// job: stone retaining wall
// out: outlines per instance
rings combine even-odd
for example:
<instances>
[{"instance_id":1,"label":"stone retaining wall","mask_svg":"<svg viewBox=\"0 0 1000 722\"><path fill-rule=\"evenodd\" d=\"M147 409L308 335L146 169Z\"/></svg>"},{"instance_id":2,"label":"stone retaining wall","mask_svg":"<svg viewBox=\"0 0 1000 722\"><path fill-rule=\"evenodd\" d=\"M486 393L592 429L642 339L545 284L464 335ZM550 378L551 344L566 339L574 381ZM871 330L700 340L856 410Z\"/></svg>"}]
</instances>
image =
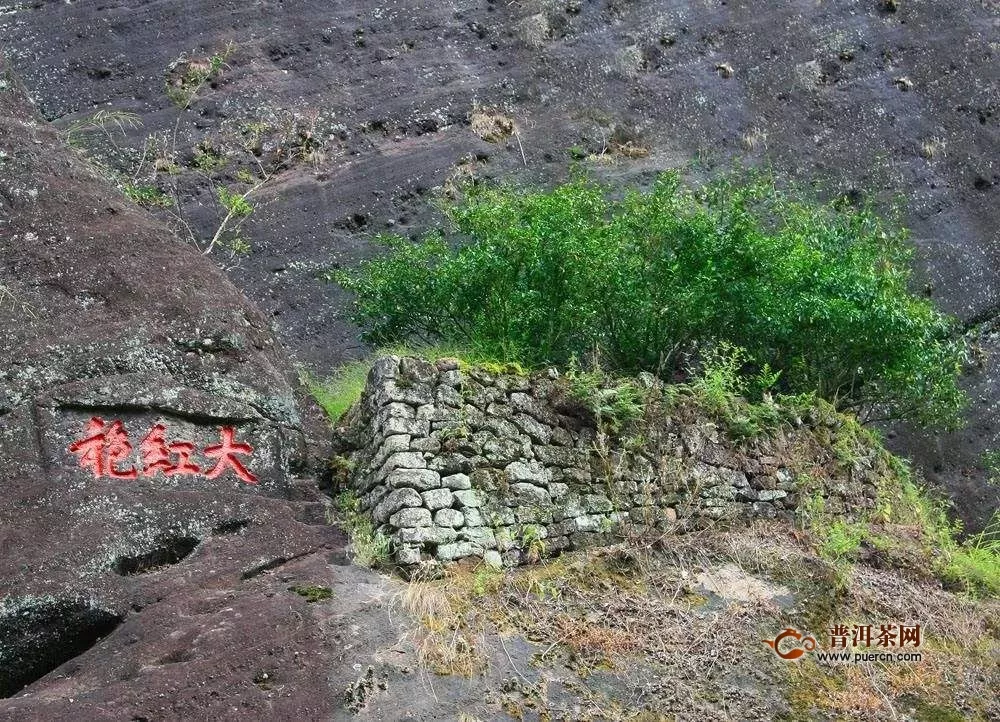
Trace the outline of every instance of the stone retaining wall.
<instances>
[{"instance_id":1,"label":"stone retaining wall","mask_svg":"<svg viewBox=\"0 0 1000 722\"><path fill-rule=\"evenodd\" d=\"M876 456L854 458L845 470L828 446L838 420L801 420L766 441L736 446L712 423L649 404L645 417L617 435L605 434L582 403L571 396L568 382L553 370L531 377L461 367L456 360L429 361L391 356L379 359L371 370L362 400L345 416L337 435L348 472L345 484L359 496L361 511L370 514L377 529L393 541L395 562L404 566L430 561L446 562L477 556L494 565L514 565L566 550L608 543L627 534L660 534L718 523L731 523L759 518L790 518L807 490L812 500L832 512L873 505ZM816 488L816 474L803 475L803 469L819 470L826 481ZM655 382L647 377L646 383L655 393Z\"/></svg>"}]
</instances>

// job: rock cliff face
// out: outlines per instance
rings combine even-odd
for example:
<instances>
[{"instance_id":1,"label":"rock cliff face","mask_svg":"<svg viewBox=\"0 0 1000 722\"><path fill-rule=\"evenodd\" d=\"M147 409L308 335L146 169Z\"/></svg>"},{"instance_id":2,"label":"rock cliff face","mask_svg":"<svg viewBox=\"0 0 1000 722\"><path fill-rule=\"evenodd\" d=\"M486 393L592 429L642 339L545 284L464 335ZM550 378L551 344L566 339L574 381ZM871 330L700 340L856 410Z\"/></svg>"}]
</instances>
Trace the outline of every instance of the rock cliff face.
<instances>
[{"instance_id":1,"label":"rock cliff face","mask_svg":"<svg viewBox=\"0 0 1000 722\"><path fill-rule=\"evenodd\" d=\"M306 492L293 476L303 459L303 434L292 390L290 368L263 317L209 261L178 241L168 230L126 202L74 154L64 151L54 129L39 120L7 71L0 66L0 462L0 696L9 696L110 635L121 645L127 637L119 628L161 624L168 635L181 623L169 609L207 603L216 573L227 568L235 584L340 538L323 524L322 504L301 501ZM151 634L141 644L160 645Z\"/></svg>"},{"instance_id":2,"label":"rock cliff face","mask_svg":"<svg viewBox=\"0 0 1000 722\"><path fill-rule=\"evenodd\" d=\"M611 181L642 185L659 169L687 168L696 179L742 164L769 166L780 175L856 202L903 200L904 222L912 231L920 274L917 286L969 324L988 323L980 339L986 361L967 379L973 401L968 428L936 439L903 429L892 443L950 491L965 519L980 525L1000 501L994 488L983 485L982 451L1000 446L996 423L999 337L994 327L1000 301L1000 198L997 18L995 4L983 0L823 3L804 1L663 2L650 0L413 3L399 0L375 3L291 0L236 4L227 0L174 0L153 3L13 2L0 18L3 47L47 118L63 128L107 109L135 112L144 123L122 135L113 127L114 146L99 131L92 134L91 150L130 180L147 141L164 139L176 168L152 182L167 190L175 184L181 212L199 236L209 238L218 222L214 191L196 163L200 148L214 148L228 162L214 182L236 185L242 127L293 125L311 133L310 161L284 173L259 195L262 206L244 226L254 250L227 274L266 313L274 316L284 346L319 373L365 352L346 316L344 294L318 277L328 264L350 264L379 251L369 240L379 230L419 233L440 220L428 199L457 177L549 183L562 180L574 164ZM183 110L167 95L179 58L201 62L233 43L223 71Z\"/></svg>"},{"instance_id":3,"label":"rock cliff face","mask_svg":"<svg viewBox=\"0 0 1000 722\"><path fill-rule=\"evenodd\" d=\"M346 482L379 531L393 542L395 561L402 565L477 557L496 565L512 566L547 555L619 541L626 536L661 535L713 525L779 518L790 522L801 503L821 503L827 511L849 517L874 506L882 460L871 448L839 461L830 441L844 421L836 415L814 416L750 444L733 444L711 420L664 401L663 389L650 378L644 418L634 421L626 433L609 434L571 393L569 381L553 371L531 377L461 367L457 361L388 356L374 363L362 400L344 419L338 444L347 453L341 466L350 470Z\"/></svg>"}]
</instances>

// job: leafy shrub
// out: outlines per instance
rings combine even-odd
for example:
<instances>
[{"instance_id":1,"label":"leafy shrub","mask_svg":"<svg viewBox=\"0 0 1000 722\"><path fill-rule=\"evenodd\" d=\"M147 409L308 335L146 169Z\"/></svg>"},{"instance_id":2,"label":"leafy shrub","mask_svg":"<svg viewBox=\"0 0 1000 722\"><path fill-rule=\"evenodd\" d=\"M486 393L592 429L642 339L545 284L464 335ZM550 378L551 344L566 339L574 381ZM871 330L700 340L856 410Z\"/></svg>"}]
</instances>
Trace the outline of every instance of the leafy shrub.
<instances>
[{"instance_id":1,"label":"leafy shrub","mask_svg":"<svg viewBox=\"0 0 1000 722\"><path fill-rule=\"evenodd\" d=\"M963 349L950 319L907 291L909 254L904 231L879 219L870 208L807 202L776 188L771 180L755 176L742 183L727 178L697 190L683 188L675 174L662 174L648 192L632 191L613 199L608 189L584 178L550 190L527 191L515 187L471 188L464 201L446 211L467 243L455 249L439 231L416 243L397 237L381 237L389 253L332 277L357 295L354 317L372 343L383 344L409 340L457 342L499 359L520 360L530 365L561 364L596 347L616 372L648 370L668 379L683 371L701 348L724 342L744 350L740 374L770 377L772 386L784 393L812 392L866 418L908 418L923 423L953 424L958 420L963 398L956 384Z\"/></svg>"}]
</instances>

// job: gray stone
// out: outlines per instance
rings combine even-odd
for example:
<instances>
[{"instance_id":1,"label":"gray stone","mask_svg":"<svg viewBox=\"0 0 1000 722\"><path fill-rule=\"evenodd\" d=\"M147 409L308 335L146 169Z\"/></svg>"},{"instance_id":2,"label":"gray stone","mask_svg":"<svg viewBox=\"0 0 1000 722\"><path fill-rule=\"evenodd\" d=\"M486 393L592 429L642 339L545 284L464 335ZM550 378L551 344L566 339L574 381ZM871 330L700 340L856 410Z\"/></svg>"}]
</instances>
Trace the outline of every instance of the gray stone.
<instances>
[{"instance_id":1,"label":"gray stone","mask_svg":"<svg viewBox=\"0 0 1000 722\"><path fill-rule=\"evenodd\" d=\"M760 490L757 495L758 500L763 502L779 500L788 496L788 492L778 489L773 490Z\"/></svg>"},{"instance_id":2,"label":"gray stone","mask_svg":"<svg viewBox=\"0 0 1000 722\"><path fill-rule=\"evenodd\" d=\"M376 471L383 465L390 456L398 452L410 451L411 437L406 434L387 436L378 449L369 466L369 471Z\"/></svg>"},{"instance_id":3,"label":"gray stone","mask_svg":"<svg viewBox=\"0 0 1000 722\"><path fill-rule=\"evenodd\" d=\"M763 502L756 502L751 505L751 509L754 516L761 518L771 519L777 516L777 510L773 505Z\"/></svg>"},{"instance_id":4,"label":"gray stone","mask_svg":"<svg viewBox=\"0 0 1000 722\"><path fill-rule=\"evenodd\" d=\"M467 527L459 532L458 539L472 542L485 549L494 549L497 545L495 534L492 529L484 527L473 528Z\"/></svg>"},{"instance_id":5,"label":"gray stone","mask_svg":"<svg viewBox=\"0 0 1000 722\"><path fill-rule=\"evenodd\" d=\"M548 524L553 521L553 516L552 509L548 507L537 505L531 505L529 506L518 506L513 509L515 520L519 523Z\"/></svg>"},{"instance_id":6,"label":"gray stone","mask_svg":"<svg viewBox=\"0 0 1000 722\"><path fill-rule=\"evenodd\" d=\"M428 509L432 511L451 507L454 500L452 492L449 489L443 488L424 491L421 495L423 499L423 505Z\"/></svg>"},{"instance_id":7,"label":"gray stone","mask_svg":"<svg viewBox=\"0 0 1000 722\"><path fill-rule=\"evenodd\" d=\"M732 486L724 485L719 485L703 489L701 493L701 497L706 499L721 500L731 500L735 499L735 491Z\"/></svg>"},{"instance_id":8,"label":"gray stone","mask_svg":"<svg viewBox=\"0 0 1000 722\"><path fill-rule=\"evenodd\" d=\"M629 460L626 473L629 478L641 481L653 480L656 476L656 471L651 461L643 456L632 456Z\"/></svg>"},{"instance_id":9,"label":"gray stone","mask_svg":"<svg viewBox=\"0 0 1000 722\"><path fill-rule=\"evenodd\" d=\"M459 409L463 406L464 400L461 393L452 385L442 385L437 388L435 392L435 401L438 405L442 405ZM459 372L447 372L456 374Z\"/></svg>"},{"instance_id":10,"label":"gray stone","mask_svg":"<svg viewBox=\"0 0 1000 722\"><path fill-rule=\"evenodd\" d=\"M432 421L456 421L461 415L459 410L431 403L420 406L416 409L416 419Z\"/></svg>"},{"instance_id":11,"label":"gray stone","mask_svg":"<svg viewBox=\"0 0 1000 722\"><path fill-rule=\"evenodd\" d=\"M744 488L749 486L749 482L745 473L741 471L725 468L719 468L718 477L722 482L736 488Z\"/></svg>"},{"instance_id":12,"label":"gray stone","mask_svg":"<svg viewBox=\"0 0 1000 722\"><path fill-rule=\"evenodd\" d=\"M470 478L467 474L459 473L443 477L442 480L442 484L446 487L453 490L467 490L471 488L471 483Z\"/></svg>"},{"instance_id":13,"label":"gray stone","mask_svg":"<svg viewBox=\"0 0 1000 722\"><path fill-rule=\"evenodd\" d=\"M708 464L715 466L733 466L736 462L732 454L727 449L720 445L711 443L705 443L698 453L696 458Z\"/></svg>"},{"instance_id":14,"label":"gray stone","mask_svg":"<svg viewBox=\"0 0 1000 722\"><path fill-rule=\"evenodd\" d=\"M548 489L551 499L556 500L562 498L569 492L569 486L564 483L551 483L548 485Z\"/></svg>"},{"instance_id":15,"label":"gray stone","mask_svg":"<svg viewBox=\"0 0 1000 722\"><path fill-rule=\"evenodd\" d=\"M551 429L527 414L517 414L511 418L515 425L535 442L541 444L548 444L551 439Z\"/></svg>"},{"instance_id":16,"label":"gray stone","mask_svg":"<svg viewBox=\"0 0 1000 722\"><path fill-rule=\"evenodd\" d=\"M430 422L426 420L410 419L393 417L388 419L380 426L380 430L384 436L389 436L395 434L408 434L415 437L423 437L428 435L430 430Z\"/></svg>"},{"instance_id":17,"label":"gray stone","mask_svg":"<svg viewBox=\"0 0 1000 722\"><path fill-rule=\"evenodd\" d=\"M419 547L407 546L401 546L397 548L395 555L396 562L401 565L410 565L419 563L421 560L421 552Z\"/></svg>"},{"instance_id":18,"label":"gray stone","mask_svg":"<svg viewBox=\"0 0 1000 722\"><path fill-rule=\"evenodd\" d=\"M377 525L383 524L392 515L401 509L409 507L418 507L422 505L423 501L419 493L411 488L398 488L388 493L388 495L376 505L372 513L373 522Z\"/></svg>"},{"instance_id":19,"label":"gray stone","mask_svg":"<svg viewBox=\"0 0 1000 722\"><path fill-rule=\"evenodd\" d=\"M483 556L483 560L485 564L493 568L500 569L503 565L503 561L502 557L498 551L490 549L484 552Z\"/></svg>"},{"instance_id":20,"label":"gray stone","mask_svg":"<svg viewBox=\"0 0 1000 722\"><path fill-rule=\"evenodd\" d=\"M593 480L593 476L589 470L573 468L565 468L563 471L563 480L568 483L579 484L588 484Z\"/></svg>"},{"instance_id":21,"label":"gray stone","mask_svg":"<svg viewBox=\"0 0 1000 722\"><path fill-rule=\"evenodd\" d=\"M546 550L547 554L554 554L565 550L570 547L570 541L568 536L562 535L548 538L546 541Z\"/></svg>"},{"instance_id":22,"label":"gray stone","mask_svg":"<svg viewBox=\"0 0 1000 722\"><path fill-rule=\"evenodd\" d=\"M513 525L516 521L513 510L505 507L491 507L483 510L483 514L489 525L495 527L503 525Z\"/></svg>"},{"instance_id":23,"label":"gray stone","mask_svg":"<svg viewBox=\"0 0 1000 722\"><path fill-rule=\"evenodd\" d=\"M471 470L473 466L469 459L461 454L453 453L439 455L430 461L428 467L445 475L451 475L457 473L466 473Z\"/></svg>"},{"instance_id":24,"label":"gray stone","mask_svg":"<svg viewBox=\"0 0 1000 722\"><path fill-rule=\"evenodd\" d=\"M493 417L488 417L483 419L480 425L483 430L491 431L498 439L508 439L517 437L520 433L518 428L514 424L507 420Z\"/></svg>"},{"instance_id":25,"label":"gray stone","mask_svg":"<svg viewBox=\"0 0 1000 722\"><path fill-rule=\"evenodd\" d=\"M480 509L472 507L467 507L462 510L465 517L465 523L466 527L480 527L485 525L485 520Z\"/></svg>"},{"instance_id":26,"label":"gray stone","mask_svg":"<svg viewBox=\"0 0 1000 722\"><path fill-rule=\"evenodd\" d=\"M451 542L457 537L457 533L454 529L434 526L429 526L425 527L409 528L400 529L396 536L401 544L422 544L426 543L435 544L441 544Z\"/></svg>"},{"instance_id":27,"label":"gray stone","mask_svg":"<svg viewBox=\"0 0 1000 722\"><path fill-rule=\"evenodd\" d=\"M547 530L550 535L555 536L565 535L576 531L576 523L575 518L570 518L556 521L548 525Z\"/></svg>"},{"instance_id":28,"label":"gray stone","mask_svg":"<svg viewBox=\"0 0 1000 722\"><path fill-rule=\"evenodd\" d=\"M543 505L547 506L551 504L551 499L548 492L545 488L529 483L523 482L519 482L510 485L510 500L513 505Z\"/></svg>"},{"instance_id":29,"label":"gray stone","mask_svg":"<svg viewBox=\"0 0 1000 722\"><path fill-rule=\"evenodd\" d=\"M432 522L430 511L421 507L419 508L410 508L402 509L394 514L389 519L389 523L393 526L400 529L404 528L423 527L430 526Z\"/></svg>"},{"instance_id":30,"label":"gray stone","mask_svg":"<svg viewBox=\"0 0 1000 722\"><path fill-rule=\"evenodd\" d=\"M463 513L457 510L449 508L443 508L434 513L434 522L437 526L444 527L451 527L456 528L462 526L465 520Z\"/></svg>"},{"instance_id":31,"label":"gray stone","mask_svg":"<svg viewBox=\"0 0 1000 722\"><path fill-rule=\"evenodd\" d=\"M482 452L488 463L492 465L501 466L508 464L520 458L528 456L531 447L526 448L526 444L516 438L508 438L498 439L490 434L491 438L482 445Z\"/></svg>"},{"instance_id":32,"label":"gray stone","mask_svg":"<svg viewBox=\"0 0 1000 722\"><path fill-rule=\"evenodd\" d=\"M396 381L401 384L404 379L411 383L416 383L429 384L437 381L437 370L434 364L422 358L416 357L403 357L400 362Z\"/></svg>"},{"instance_id":33,"label":"gray stone","mask_svg":"<svg viewBox=\"0 0 1000 722\"><path fill-rule=\"evenodd\" d=\"M573 438L570 432L560 427L552 427L552 434L551 443L555 445L571 447L573 444Z\"/></svg>"},{"instance_id":34,"label":"gray stone","mask_svg":"<svg viewBox=\"0 0 1000 722\"><path fill-rule=\"evenodd\" d=\"M529 413L536 412L540 412L539 402L531 396L522 392L513 392L510 396L510 403L512 407L519 411Z\"/></svg>"},{"instance_id":35,"label":"gray stone","mask_svg":"<svg viewBox=\"0 0 1000 722\"><path fill-rule=\"evenodd\" d=\"M662 517L662 511L659 507L653 506L637 506L630 509L629 516L630 521L634 523L652 525Z\"/></svg>"},{"instance_id":36,"label":"gray stone","mask_svg":"<svg viewBox=\"0 0 1000 722\"><path fill-rule=\"evenodd\" d=\"M601 522L604 517L598 516L584 515L575 518L575 523L576 531L583 532L590 532L605 531L607 527L607 522Z\"/></svg>"},{"instance_id":37,"label":"gray stone","mask_svg":"<svg viewBox=\"0 0 1000 722\"><path fill-rule=\"evenodd\" d=\"M513 414L513 412L500 395L501 403L493 402L491 403L484 409L488 417L495 417L501 419L508 419L508 421Z\"/></svg>"},{"instance_id":38,"label":"gray stone","mask_svg":"<svg viewBox=\"0 0 1000 722\"><path fill-rule=\"evenodd\" d=\"M467 389L463 396L464 401L480 409L486 409L491 405L503 398L503 393L499 390L488 386L478 387L473 387Z\"/></svg>"},{"instance_id":39,"label":"gray stone","mask_svg":"<svg viewBox=\"0 0 1000 722\"><path fill-rule=\"evenodd\" d=\"M456 367L455 369L443 370L439 378L439 384L455 387L462 385L462 374Z\"/></svg>"},{"instance_id":40,"label":"gray stone","mask_svg":"<svg viewBox=\"0 0 1000 722\"><path fill-rule=\"evenodd\" d=\"M372 510L391 491L383 485L378 485L373 487L370 491L364 494L359 501L359 508L364 511Z\"/></svg>"},{"instance_id":41,"label":"gray stone","mask_svg":"<svg viewBox=\"0 0 1000 722\"><path fill-rule=\"evenodd\" d=\"M608 544L610 540L606 534L594 532L578 532L570 536L570 541L573 549L586 549Z\"/></svg>"},{"instance_id":42,"label":"gray stone","mask_svg":"<svg viewBox=\"0 0 1000 722\"><path fill-rule=\"evenodd\" d=\"M507 526L495 529L495 537L499 551L504 552L514 547L515 545L515 538L512 527Z\"/></svg>"},{"instance_id":43,"label":"gray stone","mask_svg":"<svg viewBox=\"0 0 1000 722\"><path fill-rule=\"evenodd\" d=\"M410 406L406 404L395 402L390 402L379 409L375 416L375 426L381 426L391 418L407 419L411 419L415 418L415 410Z\"/></svg>"},{"instance_id":44,"label":"gray stone","mask_svg":"<svg viewBox=\"0 0 1000 722\"><path fill-rule=\"evenodd\" d=\"M589 465L589 455L586 451L577 449L555 446L535 446L534 451L535 455L538 460L547 465L553 465L561 467L577 467Z\"/></svg>"},{"instance_id":45,"label":"gray stone","mask_svg":"<svg viewBox=\"0 0 1000 722\"><path fill-rule=\"evenodd\" d=\"M414 406L418 406L432 402L433 398L430 386L424 383L412 383L402 381L401 377L397 377L395 382L387 382L382 388L382 392L389 401L402 403Z\"/></svg>"},{"instance_id":46,"label":"gray stone","mask_svg":"<svg viewBox=\"0 0 1000 722\"><path fill-rule=\"evenodd\" d=\"M369 373L369 380L383 383L387 380L394 379L398 372L400 361L400 357L396 355L388 355L376 359Z\"/></svg>"},{"instance_id":47,"label":"gray stone","mask_svg":"<svg viewBox=\"0 0 1000 722\"><path fill-rule=\"evenodd\" d=\"M439 452L441 447L440 441L438 439L430 437L426 437L422 438L412 439L409 444L410 450L422 453L430 453L434 454Z\"/></svg>"},{"instance_id":48,"label":"gray stone","mask_svg":"<svg viewBox=\"0 0 1000 722\"><path fill-rule=\"evenodd\" d=\"M564 518L568 518L580 516L586 513L586 510L580 495L573 493L566 496L562 501L561 507Z\"/></svg>"},{"instance_id":49,"label":"gray stone","mask_svg":"<svg viewBox=\"0 0 1000 722\"><path fill-rule=\"evenodd\" d=\"M443 357L438 359L434 363L435 367L441 372L447 372L456 371L461 368L461 360L454 357Z\"/></svg>"},{"instance_id":50,"label":"gray stone","mask_svg":"<svg viewBox=\"0 0 1000 722\"><path fill-rule=\"evenodd\" d=\"M700 515L710 519L716 520L731 519L737 517L741 508L740 505L720 505L709 506L703 507L698 513Z\"/></svg>"},{"instance_id":51,"label":"gray stone","mask_svg":"<svg viewBox=\"0 0 1000 722\"><path fill-rule=\"evenodd\" d=\"M424 469L397 469L390 473L386 479L386 483L392 488L411 487L419 491L425 491L430 489L439 488L441 485L441 476L435 471Z\"/></svg>"},{"instance_id":52,"label":"gray stone","mask_svg":"<svg viewBox=\"0 0 1000 722\"><path fill-rule=\"evenodd\" d=\"M475 555L479 555L483 552L482 548L470 542L457 542L438 546L436 553L436 557L442 561L451 561Z\"/></svg>"},{"instance_id":53,"label":"gray stone","mask_svg":"<svg viewBox=\"0 0 1000 722\"><path fill-rule=\"evenodd\" d=\"M482 507L486 500L485 495L480 490L474 489L466 489L464 490L455 491L453 495L458 508L473 507Z\"/></svg>"},{"instance_id":54,"label":"gray stone","mask_svg":"<svg viewBox=\"0 0 1000 722\"><path fill-rule=\"evenodd\" d=\"M516 461L509 464L505 467L504 472L509 482L515 485L519 482L525 482L542 486L546 486L549 481L549 475L546 469L539 463L535 461L527 463Z\"/></svg>"},{"instance_id":55,"label":"gray stone","mask_svg":"<svg viewBox=\"0 0 1000 722\"><path fill-rule=\"evenodd\" d=\"M614 507L610 499L606 496L602 494L588 494L583 497L583 504L588 513L599 513L612 511Z\"/></svg>"}]
</instances>

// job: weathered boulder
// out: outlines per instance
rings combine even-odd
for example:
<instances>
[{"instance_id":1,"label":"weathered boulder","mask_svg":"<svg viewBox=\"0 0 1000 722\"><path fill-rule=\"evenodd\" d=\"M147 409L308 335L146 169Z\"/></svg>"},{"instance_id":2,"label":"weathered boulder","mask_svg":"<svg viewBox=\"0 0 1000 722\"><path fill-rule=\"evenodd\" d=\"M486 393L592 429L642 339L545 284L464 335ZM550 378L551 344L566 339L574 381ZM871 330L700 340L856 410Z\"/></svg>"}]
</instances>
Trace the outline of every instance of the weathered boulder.
<instances>
[{"instance_id":1,"label":"weathered boulder","mask_svg":"<svg viewBox=\"0 0 1000 722\"><path fill-rule=\"evenodd\" d=\"M127 202L85 162L63 148L54 130L39 119L4 67L0 68L0 354L0 696L8 697L97 644L105 658L132 658L120 652L137 628L160 630L136 646L149 655L196 657L207 620L230 602L245 609L239 587L290 560L342 547L343 535L326 525L314 484L293 477L303 460L303 434L292 389L290 365L277 348L267 322L207 259ZM232 651L260 632L260 624L250 620L217 620L218 638L200 648ZM284 625L274 613L266 611L265 640ZM276 592L273 574L253 583ZM144 677L143 662L133 658L132 678ZM15 718L30 718L22 704Z\"/></svg>"}]
</instances>

